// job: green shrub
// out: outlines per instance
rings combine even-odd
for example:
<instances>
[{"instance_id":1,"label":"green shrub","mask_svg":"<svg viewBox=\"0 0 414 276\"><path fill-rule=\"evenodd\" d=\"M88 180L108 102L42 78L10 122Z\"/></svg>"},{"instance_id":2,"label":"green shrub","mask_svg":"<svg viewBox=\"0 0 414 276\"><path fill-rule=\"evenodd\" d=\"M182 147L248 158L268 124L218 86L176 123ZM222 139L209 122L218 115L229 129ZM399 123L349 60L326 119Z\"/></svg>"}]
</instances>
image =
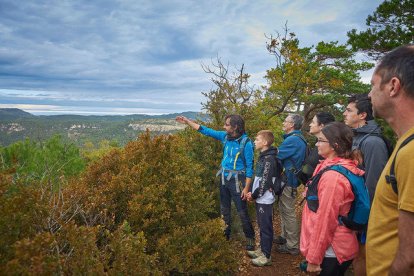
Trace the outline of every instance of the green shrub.
<instances>
[{"instance_id":1,"label":"green shrub","mask_svg":"<svg viewBox=\"0 0 414 276\"><path fill-rule=\"evenodd\" d=\"M165 272L175 272L188 274L192 275L197 274L209 274L214 275L235 272L238 266L238 259L240 256L237 249L233 243L227 241L223 235L224 223L221 219L216 219L178 228L169 235L166 235L158 241L157 252L158 250L162 262L161 266Z\"/></svg>"},{"instance_id":2,"label":"green shrub","mask_svg":"<svg viewBox=\"0 0 414 276\"><path fill-rule=\"evenodd\" d=\"M157 254L149 255L146 252L146 240L143 232L133 234L128 223L124 222L115 232L111 234L109 246L110 253L106 256L110 258L106 263L110 266L107 270L110 275L136 275L139 271L139 275L161 275L159 268L158 270Z\"/></svg>"}]
</instances>

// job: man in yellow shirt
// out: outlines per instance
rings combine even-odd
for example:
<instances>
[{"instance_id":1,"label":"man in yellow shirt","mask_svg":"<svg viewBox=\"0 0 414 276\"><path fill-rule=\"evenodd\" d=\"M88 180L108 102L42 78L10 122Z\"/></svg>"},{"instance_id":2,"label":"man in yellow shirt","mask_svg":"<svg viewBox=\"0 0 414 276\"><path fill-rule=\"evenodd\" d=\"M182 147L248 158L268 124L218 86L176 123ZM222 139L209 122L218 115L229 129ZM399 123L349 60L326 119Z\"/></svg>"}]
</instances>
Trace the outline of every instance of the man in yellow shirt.
<instances>
[{"instance_id":1,"label":"man in yellow shirt","mask_svg":"<svg viewBox=\"0 0 414 276\"><path fill-rule=\"evenodd\" d=\"M414 44L396 48L382 58L375 70L371 80L372 89L369 95L372 101L374 116L384 118L399 137L394 151L384 169L378 183L370 214L366 247L367 263L367 275L414 275L414 146L414 141L409 142L398 151L402 143L409 137L414 134ZM394 159L395 165L394 170L397 183L395 187L389 183L391 168Z\"/></svg>"}]
</instances>

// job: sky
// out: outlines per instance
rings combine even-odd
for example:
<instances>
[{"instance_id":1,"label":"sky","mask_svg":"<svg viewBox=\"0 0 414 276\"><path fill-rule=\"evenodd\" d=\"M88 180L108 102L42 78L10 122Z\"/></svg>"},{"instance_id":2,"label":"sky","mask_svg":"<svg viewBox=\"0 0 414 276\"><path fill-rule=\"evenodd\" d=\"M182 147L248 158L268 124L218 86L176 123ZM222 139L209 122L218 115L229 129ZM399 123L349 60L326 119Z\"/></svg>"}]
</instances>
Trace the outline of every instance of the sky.
<instances>
[{"instance_id":1,"label":"sky","mask_svg":"<svg viewBox=\"0 0 414 276\"><path fill-rule=\"evenodd\" d=\"M371 0L221 0L199 1L181 0L27 0L23 1L9 0L0 0L0 108L19 108L36 115L72 114L91 115L160 114L190 111L201 111L201 103L207 99L201 94L215 88L211 80L211 76L203 71L201 64L210 65L218 56L231 70L244 65L245 71L251 75L250 85L266 85L264 77L267 70L275 66L274 58L266 51L266 36L282 32L286 22L289 29L296 34L302 46L316 45L320 41L338 41L346 44L346 32L352 29L365 30L365 18L383 1ZM363 73L363 81L369 81L367 73Z\"/></svg>"}]
</instances>

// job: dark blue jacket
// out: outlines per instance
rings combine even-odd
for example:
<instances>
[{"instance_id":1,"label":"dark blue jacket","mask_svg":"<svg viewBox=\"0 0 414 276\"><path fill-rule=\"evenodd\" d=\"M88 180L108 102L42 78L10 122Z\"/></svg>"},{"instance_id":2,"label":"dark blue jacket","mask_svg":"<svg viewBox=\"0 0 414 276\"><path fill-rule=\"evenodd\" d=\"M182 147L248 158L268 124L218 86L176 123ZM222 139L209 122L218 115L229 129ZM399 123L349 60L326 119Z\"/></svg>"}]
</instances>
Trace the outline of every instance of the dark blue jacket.
<instances>
[{"instance_id":1,"label":"dark blue jacket","mask_svg":"<svg viewBox=\"0 0 414 276\"><path fill-rule=\"evenodd\" d=\"M294 134L298 135L302 135L302 132L299 130L295 130L290 133L283 135L284 140L278 148L278 154L277 156L281 161L285 171L288 181L287 185L296 188L299 184L298 178L296 178L291 170L293 168L300 169L305 157L306 151L306 145L304 141L299 137L295 136Z\"/></svg>"},{"instance_id":2,"label":"dark blue jacket","mask_svg":"<svg viewBox=\"0 0 414 276\"><path fill-rule=\"evenodd\" d=\"M246 144L244 150L244 155L246 163L246 169L242 158L237 158L236 164L234 164L235 159L238 152L239 152L240 142L243 138L248 136L244 134L240 137L234 140L226 140L225 138L227 134L225 131L218 131L204 126L200 126L198 130L202 134L214 138L222 142L224 147L223 153L223 157L221 163L222 168L226 170L245 170L246 174L246 177L253 178L253 162L254 158L253 151L253 144L249 139Z\"/></svg>"}]
</instances>

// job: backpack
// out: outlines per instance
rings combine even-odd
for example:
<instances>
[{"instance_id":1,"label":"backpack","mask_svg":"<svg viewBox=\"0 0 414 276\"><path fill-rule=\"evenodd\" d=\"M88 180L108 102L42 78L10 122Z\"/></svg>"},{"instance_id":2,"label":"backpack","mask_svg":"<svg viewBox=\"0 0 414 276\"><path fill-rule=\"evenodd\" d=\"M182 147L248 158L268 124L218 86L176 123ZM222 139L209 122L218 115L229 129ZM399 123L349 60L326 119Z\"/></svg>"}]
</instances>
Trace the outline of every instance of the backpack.
<instances>
[{"instance_id":1,"label":"backpack","mask_svg":"<svg viewBox=\"0 0 414 276\"><path fill-rule=\"evenodd\" d=\"M275 196L280 196L282 193L287 183L287 180L284 174L283 173L283 166L281 161L277 158L275 158L276 163L275 174L275 180L272 186L271 187Z\"/></svg>"},{"instance_id":2,"label":"backpack","mask_svg":"<svg viewBox=\"0 0 414 276\"><path fill-rule=\"evenodd\" d=\"M298 169L295 165L291 157L290 160L293 166L290 170L295 176L299 181L300 183L305 184L306 184L309 179L312 175L315 168L314 169L311 165L310 166L308 161L311 154L311 150L307 142L303 136L304 135L298 134L292 134L292 136L294 136L298 137L304 142L306 147L305 150L305 157L302 163Z\"/></svg>"},{"instance_id":3,"label":"backpack","mask_svg":"<svg viewBox=\"0 0 414 276\"><path fill-rule=\"evenodd\" d=\"M333 170L342 174L347 178L351 185L354 196L354 200L352 203L348 216L338 216L339 224L344 225L351 230L360 231L365 230L368 222L370 207L370 201L368 191L365 185L364 177L356 175L341 165L332 165L334 166L329 166L323 169L310 179L307 185L306 197L305 197L309 209L316 213L319 207L318 190L318 183L323 173L329 170Z\"/></svg>"},{"instance_id":4,"label":"backpack","mask_svg":"<svg viewBox=\"0 0 414 276\"><path fill-rule=\"evenodd\" d=\"M410 136L403 141L397 151L391 164L390 169L389 175L385 175L386 183L391 185L394 192L398 195L397 178L396 180L395 171L395 164L397 155L400 149L406 145L414 139L414 134Z\"/></svg>"},{"instance_id":5,"label":"backpack","mask_svg":"<svg viewBox=\"0 0 414 276\"><path fill-rule=\"evenodd\" d=\"M362 142L370 136L376 136L381 138L386 146L388 155L388 157L390 157L394 149L394 147L391 141L387 138L381 134L369 133L363 136L363 137L359 142L357 146L358 149L360 149L360 147L362 144Z\"/></svg>"}]
</instances>

